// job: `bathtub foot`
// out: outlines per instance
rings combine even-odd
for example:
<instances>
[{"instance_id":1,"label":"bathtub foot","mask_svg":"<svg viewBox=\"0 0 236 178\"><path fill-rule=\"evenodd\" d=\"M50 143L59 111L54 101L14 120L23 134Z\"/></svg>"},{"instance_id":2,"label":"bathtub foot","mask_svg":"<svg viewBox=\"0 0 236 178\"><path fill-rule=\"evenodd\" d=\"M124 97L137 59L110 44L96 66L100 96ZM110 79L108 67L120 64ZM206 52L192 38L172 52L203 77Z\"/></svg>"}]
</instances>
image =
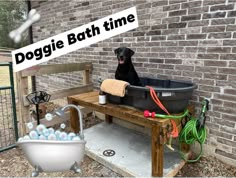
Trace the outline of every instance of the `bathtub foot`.
<instances>
[{"instance_id":1,"label":"bathtub foot","mask_svg":"<svg viewBox=\"0 0 236 178\"><path fill-rule=\"evenodd\" d=\"M77 162L76 162L72 165L71 170L72 170L76 173L81 173L81 170L78 166Z\"/></svg>"},{"instance_id":2,"label":"bathtub foot","mask_svg":"<svg viewBox=\"0 0 236 178\"><path fill-rule=\"evenodd\" d=\"M40 174L38 173L43 171L42 170L39 166L35 166L35 169L32 173L32 177L36 177Z\"/></svg>"}]
</instances>

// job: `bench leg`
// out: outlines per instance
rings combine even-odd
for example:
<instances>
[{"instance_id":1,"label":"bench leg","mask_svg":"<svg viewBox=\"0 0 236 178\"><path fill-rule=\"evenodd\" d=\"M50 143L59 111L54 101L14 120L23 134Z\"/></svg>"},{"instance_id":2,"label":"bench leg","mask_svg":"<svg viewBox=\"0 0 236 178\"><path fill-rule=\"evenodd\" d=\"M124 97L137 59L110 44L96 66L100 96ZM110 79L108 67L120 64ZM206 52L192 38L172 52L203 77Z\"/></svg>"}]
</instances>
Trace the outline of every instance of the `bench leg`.
<instances>
[{"instance_id":1,"label":"bench leg","mask_svg":"<svg viewBox=\"0 0 236 178\"><path fill-rule=\"evenodd\" d=\"M77 110L73 108L70 108L70 122L72 130L76 133L79 133L80 129L79 125L80 126L78 114ZM72 104L76 105L78 104L74 101L68 98L68 104Z\"/></svg>"},{"instance_id":2,"label":"bench leg","mask_svg":"<svg viewBox=\"0 0 236 178\"><path fill-rule=\"evenodd\" d=\"M105 122L109 124L113 123L112 122L112 116L108 115L105 115Z\"/></svg>"},{"instance_id":3,"label":"bench leg","mask_svg":"<svg viewBox=\"0 0 236 178\"><path fill-rule=\"evenodd\" d=\"M160 126L156 125L153 125L152 130L152 176L155 177L162 177L163 175L163 161L164 163L163 156L164 152L163 150L164 145L161 143L160 136Z\"/></svg>"}]
</instances>

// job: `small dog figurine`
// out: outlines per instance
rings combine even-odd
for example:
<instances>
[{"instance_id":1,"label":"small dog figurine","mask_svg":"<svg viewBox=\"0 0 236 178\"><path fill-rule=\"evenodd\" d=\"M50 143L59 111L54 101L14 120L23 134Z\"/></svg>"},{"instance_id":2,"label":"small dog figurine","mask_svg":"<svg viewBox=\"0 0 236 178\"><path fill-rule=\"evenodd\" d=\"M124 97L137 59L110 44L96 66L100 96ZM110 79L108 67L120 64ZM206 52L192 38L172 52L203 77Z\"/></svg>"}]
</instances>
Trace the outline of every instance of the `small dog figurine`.
<instances>
[{"instance_id":1,"label":"small dog figurine","mask_svg":"<svg viewBox=\"0 0 236 178\"><path fill-rule=\"evenodd\" d=\"M118 62L118 66L116 70L115 77L118 80L122 80L130 83L131 85L140 86L142 85L138 76L137 72L136 72L131 60L131 57L134 53L135 52L130 49L125 47L120 47L122 48L118 48L114 51L117 56Z\"/></svg>"}]
</instances>

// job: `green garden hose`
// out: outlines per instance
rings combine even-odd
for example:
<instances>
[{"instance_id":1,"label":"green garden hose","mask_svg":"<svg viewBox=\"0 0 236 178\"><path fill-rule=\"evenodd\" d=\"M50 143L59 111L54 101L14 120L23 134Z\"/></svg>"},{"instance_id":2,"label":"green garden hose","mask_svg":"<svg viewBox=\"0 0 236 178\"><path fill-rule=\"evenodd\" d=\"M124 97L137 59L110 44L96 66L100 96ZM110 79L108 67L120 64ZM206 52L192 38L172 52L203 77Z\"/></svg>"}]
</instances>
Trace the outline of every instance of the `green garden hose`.
<instances>
[{"instance_id":1,"label":"green garden hose","mask_svg":"<svg viewBox=\"0 0 236 178\"><path fill-rule=\"evenodd\" d=\"M183 143L190 145L197 141L200 145L200 147L201 149L199 154L196 159L192 160L189 160L185 157L183 153L181 153L183 159L188 162L195 162L199 160L202 155L202 148L207 136L206 129L205 127L198 129L197 130L198 120L194 118L193 118L189 121L188 121L184 128L182 130L179 137L179 140L180 146L182 142Z\"/></svg>"},{"instance_id":2,"label":"green garden hose","mask_svg":"<svg viewBox=\"0 0 236 178\"><path fill-rule=\"evenodd\" d=\"M189 110L187 108L182 115L169 115L157 114L156 112L155 117L156 117L164 119L180 119L188 115L189 114Z\"/></svg>"},{"instance_id":3,"label":"green garden hose","mask_svg":"<svg viewBox=\"0 0 236 178\"><path fill-rule=\"evenodd\" d=\"M205 126L205 122L206 118L205 114L208 109L209 101L205 99L202 104L202 109L199 117L197 118L191 117L190 121L187 122L185 126L182 130L179 137L179 143L181 147L181 143L184 143L190 145L196 142L197 141L200 145L200 152L196 158L197 159L189 160L187 159L181 151L181 154L183 159L188 162L195 162L199 160L202 155L203 150L202 149L202 148L207 136L207 134Z\"/></svg>"},{"instance_id":4,"label":"green garden hose","mask_svg":"<svg viewBox=\"0 0 236 178\"><path fill-rule=\"evenodd\" d=\"M155 112L151 112L147 110L144 111L144 116L147 117L152 117L152 118L156 117L164 119L179 119L187 116L191 118L186 124L182 130L179 136L179 145L181 146L182 143L190 145L195 143L197 141L200 145L200 152L196 158L197 159L191 160L187 159L183 153L181 151L180 153L183 159L188 162L195 162L199 160L202 155L203 151L203 149L202 148L207 136L207 134L205 126L205 122L206 118L205 114L208 109L209 101L205 99L202 103L202 109L199 117L197 118L191 117L189 114L189 112L187 108L182 115L170 115L156 114ZM170 144L171 146L172 137L170 137ZM170 146L170 150L172 147Z\"/></svg>"}]
</instances>

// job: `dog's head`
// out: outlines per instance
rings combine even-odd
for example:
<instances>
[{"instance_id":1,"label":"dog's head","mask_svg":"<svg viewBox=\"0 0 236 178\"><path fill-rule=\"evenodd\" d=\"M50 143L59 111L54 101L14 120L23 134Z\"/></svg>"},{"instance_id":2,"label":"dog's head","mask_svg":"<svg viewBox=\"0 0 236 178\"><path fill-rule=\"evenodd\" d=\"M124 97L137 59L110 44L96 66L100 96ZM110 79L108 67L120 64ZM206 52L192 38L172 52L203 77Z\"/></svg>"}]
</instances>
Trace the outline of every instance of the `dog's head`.
<instances>
[{"instance_id":1,"label":"dog's head","mask_svg":"<svg viewBox=\"0 0 236 178\"><path fill-rule=\"evenodd\" d=\"M131 62L131 57L134 53L135 52L130 49L125 47L121 47L116 49L115 48L114 52L117 56L118 61L119 65L127 64Z\"/></svg>"}]
</instances>

